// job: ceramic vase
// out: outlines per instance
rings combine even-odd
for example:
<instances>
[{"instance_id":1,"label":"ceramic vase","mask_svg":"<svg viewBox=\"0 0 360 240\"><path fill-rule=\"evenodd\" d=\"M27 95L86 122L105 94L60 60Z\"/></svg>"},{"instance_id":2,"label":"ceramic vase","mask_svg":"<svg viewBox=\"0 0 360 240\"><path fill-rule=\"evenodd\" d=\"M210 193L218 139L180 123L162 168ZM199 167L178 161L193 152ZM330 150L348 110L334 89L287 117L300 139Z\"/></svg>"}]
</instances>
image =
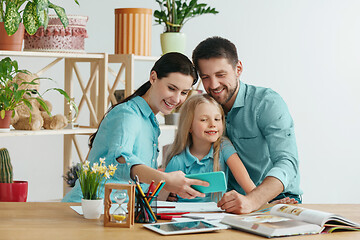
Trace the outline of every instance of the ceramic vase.
<instances>
[{"instance_id":1,"label":"ceramic vase","mask_svg":"<svg viewBox=\"0 0 360 240\"><path fill-rule=\"evenodd\" d=\"M174 125L178 126L179 123L180 113L170 113L172 114L165 115L165 124L168 125Z\"/></svg>"},{"instance_id":2,"label":"ceramic vase","mask_svg":"<svg viewBox=\"0 0 360 240\"><path fill-rule=\"evenodd\" d=\"M163 54L165 54L169 52L179 52L184 54L186 45L186 36L184 33L178 32L165 32L160 35L161 45Z\"/></svg>"},{"instance_id":3,"label":"ceramic vase","mask_svg":"<svg viewBox=\"0 0 360 240\"><path fill-rule=\"evenodd\" d=\"M96 219L100 218L100 217L103 212L103 208L104 202L103 204L103 199L90 200L86 199L82 199L81 203L82 205L82 209L84 217L84 218L89 219Z\"/></svg>"}]
</instances>

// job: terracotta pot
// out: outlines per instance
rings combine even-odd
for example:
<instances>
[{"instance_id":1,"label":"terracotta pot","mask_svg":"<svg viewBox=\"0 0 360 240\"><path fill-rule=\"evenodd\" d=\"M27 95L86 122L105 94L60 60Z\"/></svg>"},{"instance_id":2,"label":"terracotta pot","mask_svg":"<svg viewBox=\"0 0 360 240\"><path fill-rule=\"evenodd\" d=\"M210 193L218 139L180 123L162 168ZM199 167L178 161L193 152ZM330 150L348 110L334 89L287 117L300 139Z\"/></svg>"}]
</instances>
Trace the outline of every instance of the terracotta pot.
<instances>
[{"instance_id":1,"label":"terracotta pot","mask_svg":"<svg viewBox=\"0 0 360 240\"><path fill-rule=\"evenodd\" d=\"M25 29L23 24L21 22L18 29L13 35L9 36L8 36L4 26L4 22L0 22L0 50L17 51L21 51L22 49L23 42L24 38L24 33Z\"/></svg>"},{"instance_id":2,"label":"terracotta pot","mask_svg":"<svg viewBox=\"0 0 360 240\"><path fill-rule=\"evenodd\" d=\"M28 182L26 181L15 181L12 183L0 183L0 202L26 202L27 198L28 190Z\"/></svg>"},{"instance_id":3,"label":"terracotta pot","mask_svg":"<svg viewBox=\"0 0 360 240\"><path fill-rule=\"evenodd\" d=\"M9 132L10 130L10 124L12 113L14 111L10 110L12 111L5 111L5 116L3 120L0 116L0 132Z\"/></svg>"}]
</instances>

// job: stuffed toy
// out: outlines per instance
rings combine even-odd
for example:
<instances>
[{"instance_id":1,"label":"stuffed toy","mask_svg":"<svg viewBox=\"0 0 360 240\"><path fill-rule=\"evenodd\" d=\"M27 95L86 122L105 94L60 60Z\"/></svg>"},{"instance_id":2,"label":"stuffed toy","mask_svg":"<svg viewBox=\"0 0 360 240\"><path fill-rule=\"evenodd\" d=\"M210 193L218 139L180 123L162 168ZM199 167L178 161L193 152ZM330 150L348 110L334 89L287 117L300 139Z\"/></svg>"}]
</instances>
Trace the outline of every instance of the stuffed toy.
<instances>
[{"instance_id":1,"label":"stuffed toy","mask_svg":"<svg viewBox=\"0 0 360 240\"><path fill-rule=\"evenodd\" d=\"M61 129L66 127L68 123L68 119L64 115L60 114L50 117L37 100L33 99L28 99L32 106L31 111L24 103L16 107L14 112L14 116L11 120L11 125L17 130L39 130L43 127L45 129L54 129L52 130ZM38 77L36 74L28 74L20 73L14 78L17 82L22 81L29 82ZM27 85L23 84L18 88L29 88L38 90L39 85ZM52 110L52 104L48 101L44 100L50 113ZM29 120L31 115L31 121Z\"/></svg>"}]
</instances>

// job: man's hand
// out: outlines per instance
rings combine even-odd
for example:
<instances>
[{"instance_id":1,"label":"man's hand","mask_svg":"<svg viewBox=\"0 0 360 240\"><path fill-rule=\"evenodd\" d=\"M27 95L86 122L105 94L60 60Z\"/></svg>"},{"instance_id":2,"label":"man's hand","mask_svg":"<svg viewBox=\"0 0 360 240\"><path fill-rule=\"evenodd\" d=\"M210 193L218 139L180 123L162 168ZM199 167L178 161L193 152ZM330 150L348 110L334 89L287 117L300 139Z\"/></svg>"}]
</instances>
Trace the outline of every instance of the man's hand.
<instances>
[{"instance_id":1,"label":"man's hand","mask_svg":"<svg viewBox=\"0 0 360 240\"><path fill-rule=\"evenodd\" d=\"M226 212L238 214L244 214L249 213L255 210L255 206L253 206L252 201L247 198L249 197L240 194L234 190L233 189L232 191L225 193L222 198L218 203L217 206L226 211Z\"/></svg>"},{"instance_id":2,"label":"man's hand","mask_svg":"<svg viewBox=\"0 0 360 240\"><path fill-rule=\"evenodd\" d=\"M271 202L271 204L298 204L298 201L293 198L285 197L285 198L277 200Z\"/></svg>"},{"instance_id":3,"label":"man's hand","mask_svg":"<svg viewBox=\"0 0 360 240\"><path fill-rule=\"evenodd\" d=\"M219 207L227 212L239 214L244 214L249 213L258 209L269 201L271 200L283 191L283 186L281 182L277 179L273 177L266 177L262 183L257 187L245 196L240 194L234 190L229 192L225 193L221 200L218 203L218 207ZM286 202L292 200L283 200Z\"/></svg>"}]
</instances>

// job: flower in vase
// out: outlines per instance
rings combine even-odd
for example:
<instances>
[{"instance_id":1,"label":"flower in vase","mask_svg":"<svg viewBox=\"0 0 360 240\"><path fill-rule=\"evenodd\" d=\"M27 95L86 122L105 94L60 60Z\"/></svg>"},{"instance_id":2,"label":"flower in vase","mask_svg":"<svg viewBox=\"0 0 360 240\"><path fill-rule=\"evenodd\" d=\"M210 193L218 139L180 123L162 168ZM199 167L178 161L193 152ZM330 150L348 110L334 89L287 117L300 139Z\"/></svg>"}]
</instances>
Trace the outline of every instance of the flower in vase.
<instances>
[{"instance_id":1,"label":"flower in vase","mask_svg":"<svg viewBox=\"0 0 360 240\"><path fill-rule=\"evenodd\" d=\"M100 158L100 163L94 163L90 167L90 162L86 160L81 166L80 171L77 172L82 192L83 196L83 199L88 199L90 200L99 199L100 190L104 183L105 184L106 180L113 176L117 168L117 167L112 164L108 166L105 165L105 158Z\"/></svg>"}]
</instances>

